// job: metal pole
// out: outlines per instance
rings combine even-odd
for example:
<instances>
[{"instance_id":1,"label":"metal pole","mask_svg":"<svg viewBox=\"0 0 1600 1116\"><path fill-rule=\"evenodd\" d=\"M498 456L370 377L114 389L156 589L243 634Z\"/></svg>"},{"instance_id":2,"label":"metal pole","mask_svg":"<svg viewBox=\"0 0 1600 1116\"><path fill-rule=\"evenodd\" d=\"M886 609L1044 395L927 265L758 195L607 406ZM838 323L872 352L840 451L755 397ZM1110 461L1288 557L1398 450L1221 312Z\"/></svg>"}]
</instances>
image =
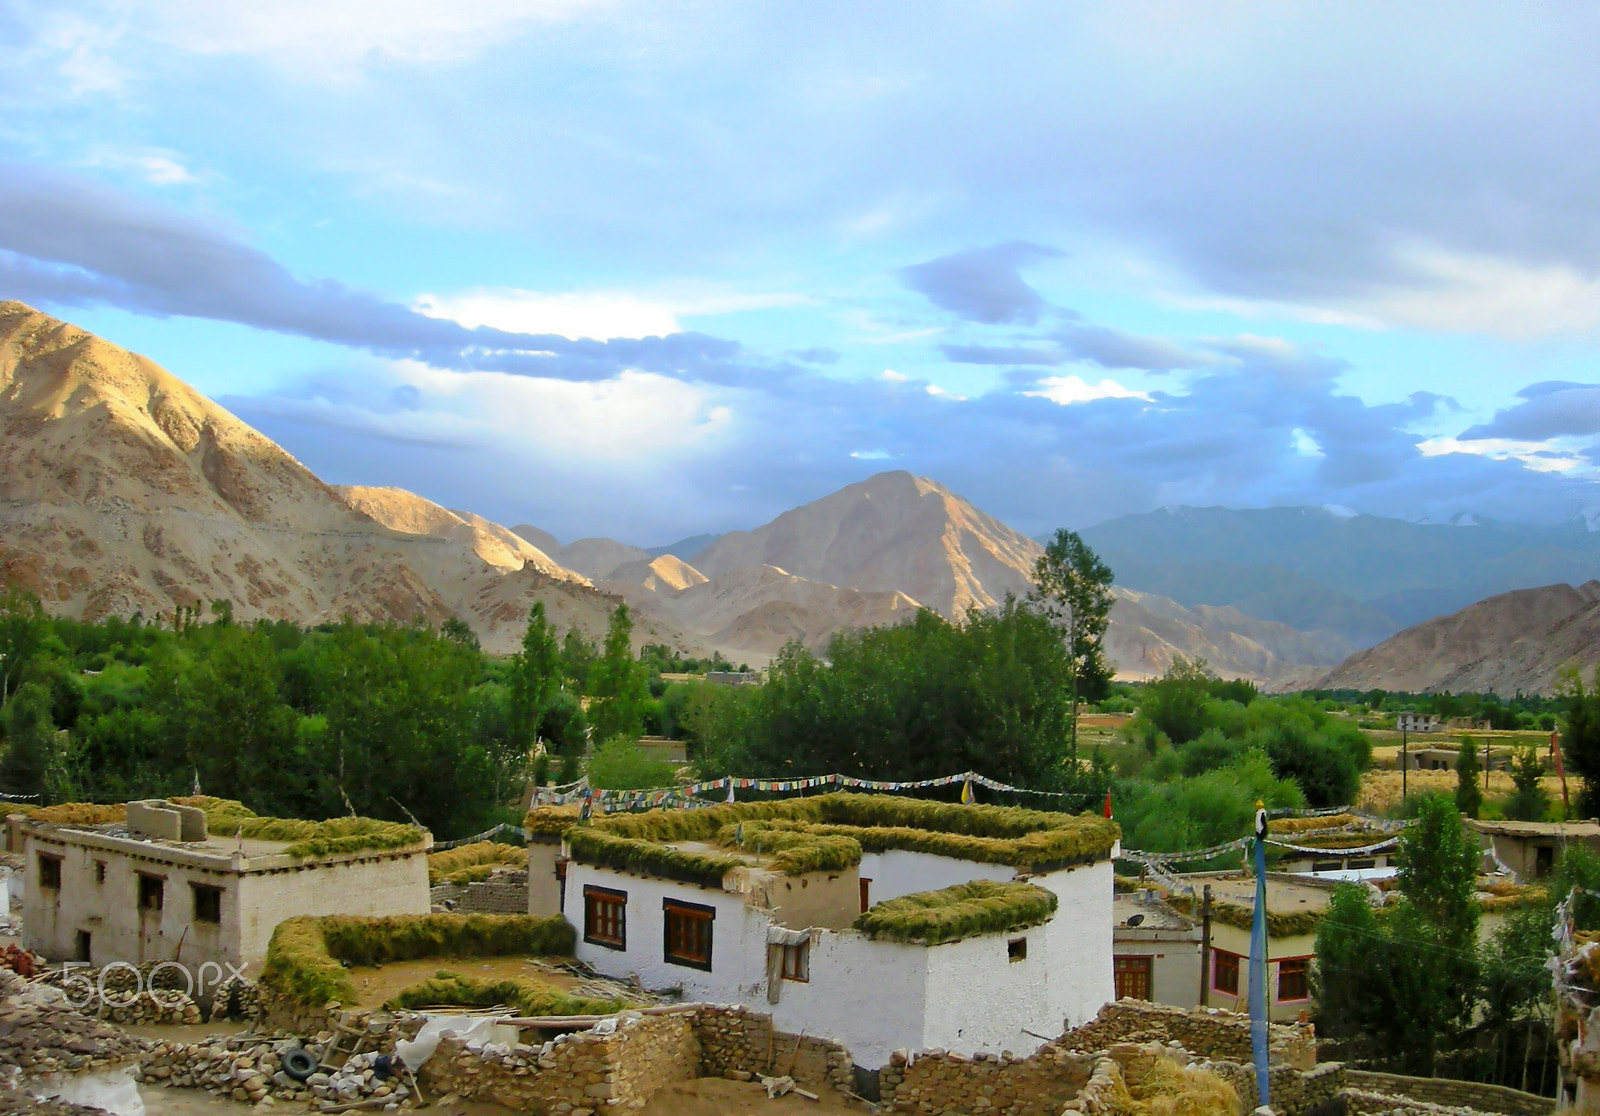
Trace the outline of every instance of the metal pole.
<instances>
[{"instance_id":1,"label":"metal pole","mask_svg":"<svg viewBox=\"0 0 1600 1116\"><path fill-rule=\"evenodd\" d=\"M1404 805L1404 801L1408 794L1408 769L1409 765L1407 728L1403 715L1399 719L1402 735L1402 755L1401 759L1402 775L1402 808Z\"/></svg>"},{"instance_id":2,"label":"metal pole","mask_svg":"<svg viewBox=\"0 0 1600 1116\"><path fill-rule=\"evenodd\" d=\"M1199 1003L1202 1007L1209 1006L1211 950L1212 889L1210 884L1206 884L1203 889L1202 910L1202 937L1200 991Z\"/></svg>"}]
</instances>

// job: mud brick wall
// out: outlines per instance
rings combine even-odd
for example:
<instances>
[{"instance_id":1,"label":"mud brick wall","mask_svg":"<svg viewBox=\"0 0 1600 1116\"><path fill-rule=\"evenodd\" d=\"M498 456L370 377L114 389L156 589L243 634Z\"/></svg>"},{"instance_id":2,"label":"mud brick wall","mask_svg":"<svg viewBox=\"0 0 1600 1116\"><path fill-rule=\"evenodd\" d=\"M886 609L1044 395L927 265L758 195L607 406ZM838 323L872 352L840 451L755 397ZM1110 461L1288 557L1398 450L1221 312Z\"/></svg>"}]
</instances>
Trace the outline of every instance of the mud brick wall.
<instances>
[{"instance_id":1,"label":"mud brick wall","mask_svg":"<svg viewBox=\"0 0 1600 1116\"><path fill-rule=\"evenodd\" d=\"M1057 1116L1092 1078L1097 1056L1070 1052L1051 1045L1023 1059L991 1054L969 1056L933 1050L911 1058L905 1050L892 1053L889 1065L879 1073L881 1111L897 1113L983 1112L992 1116Z\"/></svg>"},{"instance_id":2,"label":"mud brick wall","mask_svg":"<svg viewBox=\"0 0 1600 1116\"><path fill-rule=\"evenodd\" d=\"M458 913L482 913L527 914L529 910L528 873L526 869L509 869L495 873L487 879L463 884L442 883L430 889L430 906L435 911L444 910L447 899L455 903L454 911Z\"/></svg>"},{"instance_id":3,"label":"mud brick wall","mask_svg":"<svg viewBox=\"0 0 1600 1116\"><path fill-rule=\"evenodd\" d=\"M1352 1090L1385 1095L1448 1107L1462 1107L1509 1116L1548 1116L1554 1111L1555 1099L1490 1084L1443 1078L1420 1078L1351 1069L1346 1072L1348 1085Z\"/></svg>"},{"instance_id":4,"label":"mud brick wall","mask_svg":"<svg viewBox=\"0 0 1600 1116\"><path fill-rule=\"evenodd\" d=\"M1063 1035L1059 1044L1080 1051L1101 1051L1121 1043L1178 1043L1184 1050L1199 1056L1249 1064L1253 1058L1248 1017L1218 1009L1185 1009L1135 1000L1123 1000L1106 1004L1093 1020ZM1315 1032L1312 1024L1271 1025L1270 1061L1308 1070L1316 1065Z\"/></svg>"},{"instance_id":5,"label":"mud brick wall","mask_svg":"<svg viewBox=\"0 0 1600 1116\"><path fill-rule=\"evenodd\" d=\"M839 1043L819 1037L795 1035L774 1030L770 1015L741 1008L704 1006L694 1012L694 1022L701 1049L701 1076L722 1076L738 1073L793 1076L799 1083L853 1089L853 1066L849 1051Z\"/></svg>"}]
</instances>

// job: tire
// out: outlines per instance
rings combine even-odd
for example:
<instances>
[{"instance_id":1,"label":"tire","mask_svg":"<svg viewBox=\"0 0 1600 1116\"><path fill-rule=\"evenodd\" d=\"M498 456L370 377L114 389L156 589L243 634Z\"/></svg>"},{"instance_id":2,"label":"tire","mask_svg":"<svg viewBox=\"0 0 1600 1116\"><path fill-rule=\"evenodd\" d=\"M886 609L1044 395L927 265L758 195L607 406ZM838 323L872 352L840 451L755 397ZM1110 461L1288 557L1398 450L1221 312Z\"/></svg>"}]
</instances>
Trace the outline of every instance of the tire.
<instances>
[{"instance_id":1,"label":"tire","mask_svg":"<svg viewBox=\"0 0 1600 1116\"><path fill-rule=\"evenodd\" d=\"M316 1059L304 1047L294 1049L282 1055L281 1064L283 1071L292 1079L302 1082L315 1073L318 1067Z\"/></svg>"}]
</instances>

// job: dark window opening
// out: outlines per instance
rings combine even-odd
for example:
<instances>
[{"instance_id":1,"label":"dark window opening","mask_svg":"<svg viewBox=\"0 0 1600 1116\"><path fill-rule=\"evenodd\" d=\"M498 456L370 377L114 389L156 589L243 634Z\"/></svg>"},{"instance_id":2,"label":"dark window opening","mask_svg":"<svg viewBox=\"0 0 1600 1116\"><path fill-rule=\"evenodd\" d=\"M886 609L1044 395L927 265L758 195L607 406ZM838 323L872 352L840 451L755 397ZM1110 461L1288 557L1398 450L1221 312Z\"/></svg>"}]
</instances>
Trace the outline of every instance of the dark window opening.
<instances>
[{"instance_id":1,"label":"dark window opening","mask_svg":"<svg viewBox=\"0 0 1600 1116\"><path fill-rule=\"evenodd\" d=\"M1216 991L1235 996L1239 994L1240 956L1221 950L1213 950L1213 981L1212 986Z\"/></svg>"},{"instance_id":2,"label":"dark window opening","mask_svg":"<svg viewBox=\"0 0 1600 1116\"><path fill-rule=\"evenodd\" d=\"M869 878L859 878L859 900L860 912L865 913L871 905L870 896L870 886L873 881Z\"/></svg>"},{"instance_id":3,"label":"dark window opening","mask_svg":"<svg viewBox=\"0 0 1600 1116\"><path fill-rule=\"evenodd\" d=\"M1028 940L1023 937L1009 940L1007 946L1008 962L1020 962L1027 958Z\"/></svg>"},{"instance_id":4,"label":"dark window opening","mask_svg":"<svg viewBox=\"0 0 1600 1116\"><path fill-rule=\"evenodd\" d=\"M1277 999L1282 1002L1310 999L1309 978L1310 958L1285 958L1279 962Z\"/></svg>"},{"instance_id":5,"label":"dark window opening","mask_svg":"<svg viewBox=\"0 0 1600 1116\"><path fill-rule=\"evenodd\" d=\"M40 853L37 858L40 888L48 890L59 890L61 885L61 857Z\"/></svg>"},{"instance_id":6,"label":"dark window opening","mask_svg":"<svg viewBox=\"0 0 1600 1116\"><path fill-rule=\"evenodd\" d=\"M78 930L75 937L75 955L74 960L81 962L88 963L92 961L91 950L92 939L89 931Z\"/></svg>"},{"instance_id":7,"label":"dark window opening","mask_svg":"<svg viewBox=\"0 0 1600 1116\"><path fill-rule=\"evenodd\" d=\"M98 884L103 884L106 876L106 862L102 860L95 860L95 882Z\"/></svg>"},{"instance_id":8,"label":"dark window opening","mask_svg":"<svg viewBox=\"0 0 1600 1116\"><path fill-rule=\"evenodd\" d=\"M1152 999L1153 967L1153 958L1149 956L1116 956L1114 961L1115 995L1118 1000L1126 998L1148 1001Z\"/></svg>"},{"instance_id":9,"label":"dark window opening","mask_svg":"<svg viewBox=\"0 0 1600 1116\"><path fill-rule=\"evenodd\" d=\"M780 973L782 979L800 982L809 982L809 941L792 945L784 945L777 947L782 950Z\"/></svg>"},{"instance_id":10,"label":"dark window opening","mask_svg":"<svg viewBox=\"0 0 1600 1116\"><path fill-rule=\"evenodd\" d=\"M626 949L626 908L627 896L625 892L589 885L584 887L585 919L584 940L589 943L620 950Z\"/></svg>"},{"instance_id":11,"label":"dark window opening","mask_svg":"<svg viewBox=\"0 0 1600 1116\"><path fill-rule=\"evenodd\" d=\"M1348 867L1352 870L1372 869L1376 867L1376 859L1358 859L1348 861Z\"/></svg>"},{"instance_id":12,"label":"dark window opening","mask_svg":"<svg viewBox=\"0 0 1600 1116\"><path fill-rule=\"evenodd\" d=\"M664 917L664 958L666 962L707 970L712 968L713 923L715 918L714 907L667 899L663 901Z\"/></svg>"},{"instance_id":13,"label":"dark window opening","mask_svg":"<svg viewBox=\"0 0 1600 1116\"><path fill-rule=\"evenodd\" d=\"M1329 861L1317 861L1313 863L1313 873L1320 873L1338 871L1342 869L1342 861L1331 860Z\"/></svg>"},{"instance_id":14,"label":"dark window opening","mask_svg":"<svg viewBox=\"0 0 1600 1116\"><path fill-rule=\"evenodd\" d=\"M138 878L139 885L138 896L138 906L141 911L158 912L164 908L164 877L139 873Z\"/></svg>"},{"instance_id":15,"label":"dark window opening","mask_svg":"<svg viewBox=\"0 0 1600 1116\"><path fill-rule=\"evenodd\" d=\"M194 918L195 922L214 923L221 923L222 893L221 887L197 884L191 884L194 908Z\"/></svg>"},{"instance_id":16,"label":"dark window opening","mask_svg":"<svg viewBox=\"0 0 1600 1116\"><path fill-rule=\"evenodd\" d=\"M1547 845L1535 847L1535 859L1534 874L1536 878L1546 878L1552 872L1554 864L1554 847Z\"/></svg>"}]
</instances>

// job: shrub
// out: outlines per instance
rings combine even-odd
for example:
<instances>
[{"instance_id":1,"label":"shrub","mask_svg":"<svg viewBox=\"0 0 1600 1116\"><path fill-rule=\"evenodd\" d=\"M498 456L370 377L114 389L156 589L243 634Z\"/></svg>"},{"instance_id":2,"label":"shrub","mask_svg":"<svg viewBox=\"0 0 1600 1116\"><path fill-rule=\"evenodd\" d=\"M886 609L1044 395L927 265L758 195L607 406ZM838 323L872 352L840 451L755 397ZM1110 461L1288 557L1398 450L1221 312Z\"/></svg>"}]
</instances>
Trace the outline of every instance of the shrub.
<instances>
[{"instance_id":1,"label":"shrub","mask_svg":"<svg viewBox=\"0 0 1600 1116\"><path fill-rule=\"evenodd\" d=\"M593 999L569 995L544 982L525 978L484 980L442 971L433 978L403 990L383 1006L392 1010L406 1010L438 1005L453 1005L483 1007L513 1006L525 1016L568 1015L608 1015L629 1006L629 1001L618 999Z\"/></svg>"},{"instance_id":2,"label":"shrub","mask_svg":"<svg viewBox=\"0 0 1600 1116\"><path fill-rule=\"evenodd\" d=\"M1049 890L1020 881L1005 882L977 880L938 890L912 894L878 903L855 920L854 927L873 938L932 945L984 934L1010 931L1047 922L1057 909L1058 897Z\"/></svg>"},{"instance_id":3,"label":"shrub","mask_svg":"<svg viewBox=\"0 0 1600 1116\"><path fill-rule=\"evenodd\" d=\"M353 987L341 961L353 965L369 965L431 957L567 955L572 951L577 933L560 915L541 919L522 915L432 914L379 917L346 916L296 917L278 924L269 943L261 976L262 983L305 1004L320 1005L332 1000L347 1004L355 999Z\"/></svg>"},{"instance_id":4,"label":"shrub","mask_svg":"<svg viewBox=\"0 0 1600 1116\"><path fill-rule=\"evenodd\" d=\"M508 866L523 867L527 866L528 856L526 848L489 841L483 841L428 855L429 886L445 883L461 884L487 878L496 868Z\"/></svg>"},{"instance_id":5,"label":"shrub","mask_svg":"<svg viewBox=\"0 0 1600 1116\"><path fill-rule=\"evenodd\" d=\"M586 770L591 785L598 788L613 789L647 789L673 785L678 768L673 763L650 754L626 737L615 737L600 745L587 761Z\"/></svg>"}]
</instances>

